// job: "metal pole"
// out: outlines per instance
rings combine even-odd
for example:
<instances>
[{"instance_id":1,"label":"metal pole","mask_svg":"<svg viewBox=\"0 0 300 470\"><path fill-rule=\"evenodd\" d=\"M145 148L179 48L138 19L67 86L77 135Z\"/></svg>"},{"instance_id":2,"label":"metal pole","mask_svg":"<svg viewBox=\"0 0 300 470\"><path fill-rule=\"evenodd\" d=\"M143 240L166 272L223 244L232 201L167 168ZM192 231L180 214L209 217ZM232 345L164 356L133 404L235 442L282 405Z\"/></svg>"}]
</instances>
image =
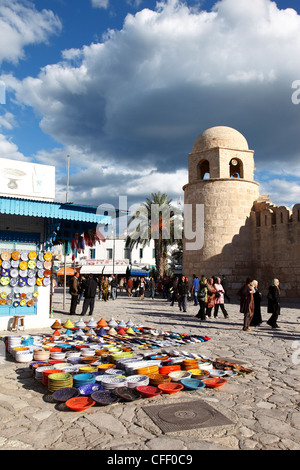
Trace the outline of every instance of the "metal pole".
<instances>
[{"instance_id":1,"label":"metal pole","mask_svg":"<svg viewBox=\"0 0 300 470\"><path fill-rule=\"evenodd\" d=\"M113 276L115 273L114 271L115 267L115 236L114 231L112 231L113 235Z\"/></svg>"},{"instance_id":2,"label":"metal pole","mask_svg":"<svg viewBox=\"0 0 300 470\"><path fill-rule=\"evenodd\" d=\"M66 203L68 203L68 199L69 185L69 161L70 157L71 156L67 155L67 175L66 192Z\"/></svg>"},{"instance_id":3,"label":"metal pole","mask_svg":"<svg viewBox=\"0 0 300 470\"><path fill-rule=\"evenodd\" d=\"M66 271L66 245L64 248L64 279L63 298L63 310L65 310L66 300L66 278L67 280ZM67 155L67 173L66 192L66 203L68 203L69 182L69 155Z\"/></svg>"},{"instance_id":4,"label":"metal pole","mask_svg":"<svg viewBox=\"0 0 300 470\"><path fill-rule=\"evenodd\" d=\"M65 310L66 300L66 252L64 255L64 281L63 298L63 310ZM64 249L65 250L66 250L65 246Z\"/></svg>"}]
</instances>

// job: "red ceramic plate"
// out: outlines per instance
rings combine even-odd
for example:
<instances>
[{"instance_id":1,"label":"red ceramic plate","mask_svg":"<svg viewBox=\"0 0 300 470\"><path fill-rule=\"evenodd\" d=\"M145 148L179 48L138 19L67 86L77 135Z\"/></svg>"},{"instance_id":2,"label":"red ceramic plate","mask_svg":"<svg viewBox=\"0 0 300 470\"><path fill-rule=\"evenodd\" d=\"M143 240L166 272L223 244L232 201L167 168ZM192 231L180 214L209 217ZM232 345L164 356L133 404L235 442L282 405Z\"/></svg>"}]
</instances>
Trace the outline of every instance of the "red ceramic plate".
<instances>
[{"instance_id":1,"label":"red ceramic plate","mask_svg":"<svg viewBox=\"0 0 300 470\"><path fill-rule=\"evenodd\" d=\"M181 366L179 365L170 365L168 366L163 366L159 367L159 373L165 375L169 374L170 372L177 371L181 370Z\"/></svg>"},{"instance_id":2,"label":"red ceramic plate","mask_svg":"<svg viewBox=\"0 0 300 470\"><path fill-rule=\"evenodd\" d=\"M176 383L166 383L164 384L160 384L158 385L158 389L168 394L173 394L178 392L184 389L184 387L182 384Z\"/></svg>"},{"instance_id":3,"label":"red ceramic plate","mask_svg":"<svg viewBox=\"0 0 300 470\"><path fill-rule=\"evenodd\" d=\"M162 393L163 392L156 387L152 386L139 386L136 388L139 393L141 393L141 395L148 398L156 396Z\"/></svg>"},{"instance_id":4,"label":"red ceramic plate","mask_svg":"<svg viewBox=\"0 0 300 470\"><path fill-rule=\"evenodd\" d=\"M207 378L209 379L204 379L203 381L206 385L207 387L212 388L216 388L220 387L226 383L227 381L226 379L218 378Z\"/></svg>"},{"instance_id":5,"label":"red ceramic plate","mask_svg":"<svg viewBox=\"0 0 300 470\"><path fill-rule=\"evenodd\" d=\"M74 411L83 411L93 406L96 402L92 399L89 397L77 397L69 399L65 403L65 405L70 409Z\"/></svg>"}]
</instances>

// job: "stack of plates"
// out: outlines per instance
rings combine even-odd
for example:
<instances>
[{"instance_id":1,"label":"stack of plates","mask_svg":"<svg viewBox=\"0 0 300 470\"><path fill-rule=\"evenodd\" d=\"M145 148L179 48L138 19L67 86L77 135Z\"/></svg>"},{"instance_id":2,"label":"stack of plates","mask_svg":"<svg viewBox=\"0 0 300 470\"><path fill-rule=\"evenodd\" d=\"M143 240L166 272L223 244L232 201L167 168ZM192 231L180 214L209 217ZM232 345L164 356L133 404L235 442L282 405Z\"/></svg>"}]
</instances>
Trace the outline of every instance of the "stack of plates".
<instances>
[{"instance_id":1,"label":"stack of plates","mask_svg":"<svg viewBox=\"0 0 300 470\"><path fill-rule=\"evenodd\" d=\"M60 364L56 364L54 367L55 369L60 370L65 373L67 373L73 375L78 373L79 371L79 370L78 366L66 365L63 362L62 366L64 367L57 367L61 365Z\"/></svg>"},{"instance_id":2,"label":"stack of plates","mask_svg":"<svg viewBox=\"0 0 300 470\"><path fill-rule=\"evenodd\" d=\"M43 371L42 376L42 383L46 386L48 386L48 376L51 374L53 374L57 372L57 370L52 368L51 369L47 369Z\"/></svg>"},{"instance_id":3,"label":"stack of plates","mask_svg":"<svg viewBox=\"0 0 300 470\"><path fill-rule=\"evenodd\" d=\"M86 348L82 348L81 351L81 355L82 357L93 356L95 355L95 350L88 347Z\"/></svg>"},{"instance_id":4,"label":"stack of plates","mask_svg":"<svg viewBox=\"0 0 300 470\"><path fill-rule=\"evenodd\" d=\"M106 375L101 377L101 381L100 382L103 387L104 390L113 390L118 387L125 387L127 383L127 381L125 377L120 377L108 376Z\"/></svg>"},{"instance_id":5,"label":"stack of plates","mask_svg":"<svg viewBox=\"0 0 300 470\"><path fill-rule=\"evenodd\" d=\"M80 364L78 365L79 369L79 373L89 374L93 374L94 375L98 373L98 368L90 365L86 365L80 366Z\"/></svg>"},{"instance_id":6,"label":"stack of plates","mask_svg":"<svg viewBox=\"0 0 300 470\"><path fill-rule=\"evenodd\" d=\"M154 374L154 369L158 371L158 367L160 366L160 361L155 361L148 360L146 361L140 361L126 364L125 367L126 375L134 375L138 373L140 373L143 375L145 375L144 371L147 367L148 370L150 367L150 372ZM152 366L156 366L153 368L152 370Z\"/></svg>"},{"instance_id":7,"label":"stack of plates","mask_svg":"<svg viewBox=\"0 0 300 470\"><path fill-rule=\"evenodd\" d=\"M126 368L126 366L129 366L133 364L142 360L144 356L138 355L133 358L121 358L117 359L116 363L116 367L119 368Z\"/></svg>"},{"instance_id":8,"label":"stack of plates","mask_svg":"<svg viewBox=\"0 0 300 470\"><path fill-rule=\"evenodd\" d=\"M183 360L182 365L182 370L198 369L198 361L195 359L187 359L187 358Z\"/></svg>"},{"instance_id":9,"label":"stack of plates","mask_svg":"<svg viewBox=\"0 0 300 470\"><path fill-rule=\"evenodd\" d=\"M131 389L135 388L139 386L147 386L149 383L149 376L145 375L133 375L129 377L127 377L127 387Z\"/></svg>"},{"instance_id":10,"label":"stack of plates","mask_svg":"<svg viewBox=\"0 0 300 470\"><path fill-rule=\"evenodd\" d=\"M73 381L74 387L78 388L79 387L82 385L88 384L95 383L95 374L91 373L80 373L73 376Z\"/></svg>"},{"instance_id":11,"label":"stack of plates","mask_svg":"<svg viewBox=\"0 0 300 470\"><path fill-rule=\"evenodd\" d=\"M163 383L167 383L171 382L171 377L167 376L169 375L157 374L151 374L150 376L149 374L150 385L156 386Z\"/></svg>"},{"instance_id":12,"label":"stack of plates","mask_svg":"<svg viewBox=\"0 0 300 470\"><path fill-rule=\"evenodd\" d=\"M102 375L103 374L108 370L110 369L114 369L116 365L112 364L106 363L108 364L99 364L97 367L98 374Z\"/></svg>"},{"instance_id":13,"label":"stack of plates","mask_svg":"<svg viewBox=\"0 0 300 470\"><path fill-rule=\"evenodd\" d=\"M190 371L173 371L168 374L172 381L175 382L179 382L183 379L191 378L191 374Z\"/></svg>"},{"instance_id":14,"label":"stack of plates","mask_svg":"<svg viewBox=\"0 0 300 470\"><path fill-rule=\"evenodd\" d=\"M124 371L121 369L117 369L109 368L111 369L106 369L104 375L115 376L122 376L124 375Z\"/></svg>"},{"instance_id":15,"label":"stack of plates","mask_svg":"<svg viewBox=\"0 0 300 470\"><path fill-rule=\"evenodd\" d=\"M151 375L158 374L159 372L159 366L157 365L151 365L153 366L139 368L136 370L137 374L146 375Z\"/></svg>"},{"instance_id":16,"label":"stack of plates","mask_svg":"<svg viewBox=\"0 0 300 470\"><path fill-rule=\"evenodd\" d=\"M226 375L226 371L216 369L212 368L213 369L209 370L209 375L212 377L216 377L216 378L225 376Z\"/></svg>"},{"instance_id":17,"label":"stack of plates","mask_svg":"<svg viewBox=\"0 0 300 470\"><path fill-rule=\"evenodd\" d=\"M196 366L200 368L199 369L205 370L209 370L213 369L213 364L211 362L207 361L205 361L199 360L198 366Z\"/></svg>"},{"instance_id":18,"label":"stack of plates","mask_svg":"<svg viewBox=\"0 0 300 470\"><path fill-rule=\"evenodd\" d=\"M21 346L22 337L20 336L14 335L10 335L12 336L8 336L7 341L8 348L8 352L13 355L13 349L16 347Z\"/></svg>"},{"instance_id":19,"label":"stack of plates","mask_svg":"<svg viewBox=\"0 0 300 470\"><path fill-rule=\"evenodd\" d=\"M50 392L54 392L59 389L64 388L73 387L73 378L71 374L63 373L54 373L49 375L48 376L48 389Z\"/></svg>"},{"instance_id":20,"label":"stack of plates","mask_svg":"<svg viewBox=\"0 0 300 470\"><path fill-rule=\"evenodd\" d=\"M48 365L50 366L42 366L35 369L35 373L34 375L36 380L42 383L43 379L43 372L47 370L53 370L53 365Z\"/></svg>"},{"instance_id":21,"label":"stack of plates","mask_svg":"<svg viewBox=\"0 0 300 470\"><path fill-rule=\"evenodd\" d=\"M110 357L111 357L112 362L116 363L119 359L128 358L134 357L133 356L133 352L129 351L125 351L119 350L119 352L117 352L113 353Z\"/></svg>"}]
</instances>

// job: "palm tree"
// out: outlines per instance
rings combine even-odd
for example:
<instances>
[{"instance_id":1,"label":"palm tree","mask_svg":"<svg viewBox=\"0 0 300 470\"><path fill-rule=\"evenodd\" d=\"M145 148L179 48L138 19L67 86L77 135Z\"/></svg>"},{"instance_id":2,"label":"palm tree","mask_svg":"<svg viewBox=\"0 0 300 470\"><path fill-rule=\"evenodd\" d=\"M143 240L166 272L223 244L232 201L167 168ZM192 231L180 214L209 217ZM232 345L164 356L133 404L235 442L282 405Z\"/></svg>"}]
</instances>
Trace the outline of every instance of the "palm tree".
<instances>
[{"instance_id":1,"label":"palm tree","mask_svg":"<svg viewBox=\"0 0 300 470\"><path fill-rule=\"evenodd\" d=\"M182 214L180 210L171 204L173 199L168 199L168 194L159 192L151 194L152 199L148 198L141 205L130 219L128 223L128 233L126 241L126 248L132 248L140 244L144 247L149 244L151 239L154 239L154 243L156 267L157 272L159 277L163 277L165 271L168 265L168 248L175 243L176 240L182 238Z\"/></svg>"}]
</instances>

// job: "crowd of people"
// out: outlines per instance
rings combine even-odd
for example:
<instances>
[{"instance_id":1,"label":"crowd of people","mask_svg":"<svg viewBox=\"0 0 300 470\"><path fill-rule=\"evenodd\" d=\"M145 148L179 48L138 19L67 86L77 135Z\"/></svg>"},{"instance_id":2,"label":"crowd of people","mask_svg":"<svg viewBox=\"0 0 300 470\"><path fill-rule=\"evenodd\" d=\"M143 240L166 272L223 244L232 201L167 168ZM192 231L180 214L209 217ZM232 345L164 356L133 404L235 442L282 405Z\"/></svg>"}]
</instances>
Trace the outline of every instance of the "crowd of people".
<instances>
[{"instance_id":1,"label":"crowd of people","mask_svg":"<svg viewBox=\"0 0 300 470\"><path fill-rule=\"evenodd\" d=\"M142 301L145 297L145 293L149 291L149 296L152 300L157 295L170 302L171 307L177 302L180 311L187 312L188 301L192 301L194 305L199 307L196 317L203 321L213 317L217 319L220 309L225 319L229 318L225 303L231 303L228 291L228 283L225 275L207 278L203 275L199 278L195 273L190 285L188 278L184 275L175 277L171 279L166 277L157 281L152 277L132 277L102 276L98 277L90 275L86 278L75 273L70 285L71 302L70 315L74 315L83 297L83 303L81 315L93 314L96 297L105 302L117 299L118 291L127 293L128 297L138 296ZM240 299L240 312L244 314L243 331L250 331L250 326L258 326L262 323L261 306L262 295L258 287L258 281L248 277L245 283L237 293ZM273 328L279 328L277 323L280 312L280 296L279 279L274 279L269 289L267 297L268 303L268 312L272 315L266 323Z\"/></svg>"}]
</instances>

